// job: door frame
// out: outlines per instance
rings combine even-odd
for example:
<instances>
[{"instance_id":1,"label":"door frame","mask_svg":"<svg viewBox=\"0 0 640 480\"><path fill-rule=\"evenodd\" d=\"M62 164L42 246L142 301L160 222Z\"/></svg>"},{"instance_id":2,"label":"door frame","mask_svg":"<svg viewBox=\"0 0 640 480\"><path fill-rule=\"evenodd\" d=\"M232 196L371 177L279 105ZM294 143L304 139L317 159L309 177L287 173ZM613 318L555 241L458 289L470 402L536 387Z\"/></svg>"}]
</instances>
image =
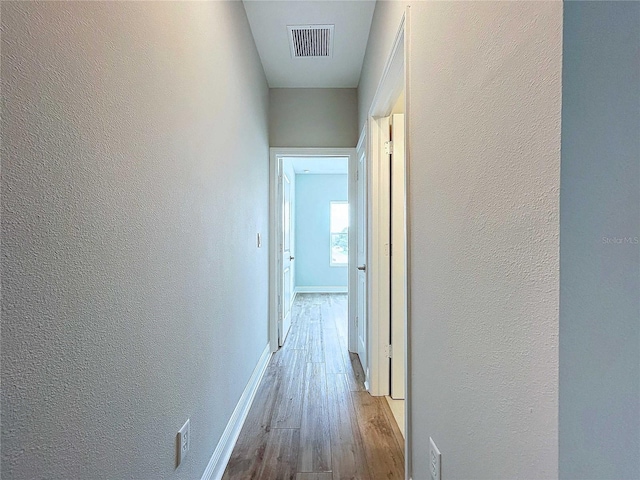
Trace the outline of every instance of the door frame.
<instances>
[{"instance_id":1,"label":"door frame","mask_svg":"<svg viewBox=\"0 0 640 480\"><path fill-rule=\"evenodd\" d=\"M270 349L273 354L279 349L278 328L279 313L278 302L278 297L282 295L282 277L280 273L282 262L282 248L280 248L282 241L281 213L283 197L278 190L279 182L279 173L282 168L282 158L287 157L348 157L349 170L348 179L349 184L348 197L350 206L353 202L353 194L351 168L356 156L354 148L308 148L286 147L271 147L269 163L269 311L268 332ZM355 318L349 315L348 328L348 335L350 339L355 326ZM355 269L355 259L354 255L349 255L349 270ZM351 312L351 299L349 299L349 312ZM349 247L351 248L351 235L349 235ZM349 281L349 290L351 285Z\"/></svg>"},{"instance_id":2,"label":"door frame","mask_svg":"<svg viewBox=\"0 0 640 480\"><path fill-rule=\"evenodd\" d=\"M390 233L390 174L388 165L385 165L384 143L388 140L388 118L398 98L404 88L405 96L405 131L409 132L408 125L409 92L405 74L406 38L406 21L409 7L407 7L400 24L391 53L384 70L368 115L369 146L370 168L368 175L369 185L370 217L368 262L371 267L371 280L369 300L370 350L370 393L375 396L389 395L390 363L386 351L390 343L390 274L389 255ZM405 135L405 165L408 164L410 154ZM405 345L407 345L408 329L405 329ZM405 381L408 377L408 371L405 367ZM405 358L409 356L406 350Z\"/></svg>"},{"instance_id":3,"label":"door frame","mask_svg":"<svg viewBox=\"0 0 640 480\"><path fill-rule=\"evenodd\" d=\"M406 399L405 391L406 379L404 374L405 364L405 350L407 341L404 332L407 315L407 306L406 243L407 236L406 223L406 208L405 141L406 135L404 124L406 117L404 113L398 114L393 113L391 117L393 149L391 156L390 170L391 174L391 206L390 211L391 229L390 240L392 247L392 255L390 259L390 273L391 285L390 292L391 306L390 324L392 355L390 369L390 397L396 399ZM398 142L397 138L402 138L403 142Z\"/></svg>"},{"instance_id":4,"label":"door frame","mask_svg":"<svg viewBox=\"0 0 640 480\"><path fill-rule=\"evenodd\" d=\"M366 310L370 279L369 270L366 266L369 260L367 253L369 233L368 228L368 214L370 202L368 196L368 183L367 130L365 125L361 131L356 149L356 154L354 161L350 167L351 183L353 194L350 211L354 234L350 236L350 251L355 252L354 263L349 266L349 284L351 293L349 305L349 315L353 322L353 327L349 333L349 351L359 354L358 325L356 321L358 317L359 291L358 285L359 279L358 263L359 248L358 244L360 235L363 235L365 244L365 256L364 260L365 268L365 290L364 295L366 304L364 318L359 318L366 326L366 335L368 335L368 314ZM364 228L362 232L358 216L358 209L360 205L359 181L358 177L361 152L364 154L365 172L363 179L365 197L364 206ZM366 357L369 353L369 341L365 340L365 359L359 358L365 373L365 387L368 391L368 361Z\"/></svg>"},{"instance_id":5,"label":"door frame","mask_svg":"<svg viewBox=\"0 0 640 480\"><path fill-rule=\"evenodd\" d=\"M384 152L385 135L382 130L384 121L391 113L400 94L404 89L405 99L404 111L405 117L405 178L409 178L411 152L409 147L410 123L410 92L409 85L410 71L408 63L410 45L408 41L410 33L409 28L410 6L407 6L400 21L396 36L367 116L366 128L368 132L367 151L369 162L368 184L370 208L368 234L368 265L371 265L368 306L369 315L370 365L369 392L373 395L390 395L390 367L386 349L390 343L390 264L388 256L390 237L389 219L390 195L389 171L381 168ZM409 340L411 333L410 242L410 219L407 200L405 213L406 223L406 301L407 309L405 329L405 350L404 354L405 370L405 478L411 479L412 437L411 420L412 416L411 347ZM405 189L406 199L410 197L408 181ZM374 190L378 198L373 196Z\"/></svg>"},{"instance_id":6,"label":"door frame","mask_svg":"<svg viewBox=\"0 0 640 480\"><path fill-rule=\"evenodd\" d=\"M390 344L390 217L390 171L383 145L389 140L389 118L385 115L373 117L369 115L369 144L370 161L367 175L369 180L368 201L371 208L368 209L368 246L367 250L368 260L367 264L370 268L368 288L368 317L369 361L366 386L372 396L389 396L390 367L388 348Z\"/></svg>"}]
</instances>

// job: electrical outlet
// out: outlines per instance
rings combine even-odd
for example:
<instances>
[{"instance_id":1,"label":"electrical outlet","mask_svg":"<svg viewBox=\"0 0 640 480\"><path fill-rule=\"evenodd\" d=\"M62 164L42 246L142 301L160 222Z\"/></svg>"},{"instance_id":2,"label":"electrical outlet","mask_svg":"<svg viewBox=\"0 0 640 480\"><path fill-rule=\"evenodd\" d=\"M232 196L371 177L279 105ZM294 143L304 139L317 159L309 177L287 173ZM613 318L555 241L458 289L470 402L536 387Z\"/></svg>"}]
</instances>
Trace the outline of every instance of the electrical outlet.
<instances>
[{"instance_id":1,"label":"electrical outlet","mask_svg":"<svg viewBox=\"0 0 640 480\"><path fill-rule=\"evenodd\" d=\"M177 439L177 465L179 466L186 456L189 450L190 446L190 420L188 419L178 432Z\"/></svg>"},{"instance_id":2,"label":"electrical outlet","mask_svg":"<svg viewBox=\"0 0 640 480\"><path fill-rule=\"evenodd\" d=\"M430 464L429 467L431 475L431 480L441 480L441 454L434 442L430 436L429 440L430 444L429 453L429 460Z\"/></svg>"}]
</instances>

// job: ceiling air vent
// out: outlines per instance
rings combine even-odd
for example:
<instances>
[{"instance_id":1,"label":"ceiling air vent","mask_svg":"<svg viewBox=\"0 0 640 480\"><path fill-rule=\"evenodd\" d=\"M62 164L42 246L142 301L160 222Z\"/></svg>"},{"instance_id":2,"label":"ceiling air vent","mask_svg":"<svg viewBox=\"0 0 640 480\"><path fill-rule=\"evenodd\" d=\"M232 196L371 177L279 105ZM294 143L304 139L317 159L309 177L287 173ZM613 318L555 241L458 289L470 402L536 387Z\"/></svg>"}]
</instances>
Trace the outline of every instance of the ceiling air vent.
<instances>
[{"instance_id":1,"label":"ceiling air vent","mask_svg":"<svg viewBox=\"0 0 640 480\"><path fill-rule=\"evenodd\" d=\"M304 26L287 26L289 37L289 41L292 58L313 57L331 57L333 50L333 41L334 25L308 25Z\"/></svg>"}]
</instances>

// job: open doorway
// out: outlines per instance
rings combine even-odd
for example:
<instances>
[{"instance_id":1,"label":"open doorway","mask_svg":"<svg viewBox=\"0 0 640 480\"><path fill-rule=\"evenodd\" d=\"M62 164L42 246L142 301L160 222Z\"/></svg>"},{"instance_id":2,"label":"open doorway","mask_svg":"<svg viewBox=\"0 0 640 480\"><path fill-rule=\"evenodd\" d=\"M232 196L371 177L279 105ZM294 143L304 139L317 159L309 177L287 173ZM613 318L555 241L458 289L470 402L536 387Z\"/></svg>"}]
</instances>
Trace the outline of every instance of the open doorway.
<instances>
[{"instance_id":1,"label":"open doorway","mask_svg":"<svg viewBox=\"0 0 640 480\"><path fill-rule=\"evenodd\" d=\"M300 148L271 148L271 201L270 258L271 266L270 311L270 346L274 352L286 342L292 319L292 308L297 296L308 294L339 294L344 295L349 293L349 270L353 260L349 255L352 240L349 227L352 189L349 169L354 157L354 149ZM348 333L352 328L345 308L344 317L344 330Z\"/></svg>"},{"instance_id":2,"label":"open doorway","mask_svg":"<svg viewBox=\"0 0 640 480\"><path fill-rule=\"evenodd\" d=\"M369 358L367 374L371 394L386 397L398 424L405 438L405 460L411 459L410 426L411 409L410 400L410 353L407 348L410 325L408 274L408 232L406 202L408 194L406 186L408 155L405 122L406 107L409 96L406 86L405 61L405 32L407 9L401 21L392 51L368 113L365 132L367 161L370 171L368 175L368 203L370 210L367 215L368 227L368 251L367 255L370 285L370 295L367 301L368 314L368 352ZM407 462L405 470L410 475L410 466Z\"/></svg>"}]
</instances>

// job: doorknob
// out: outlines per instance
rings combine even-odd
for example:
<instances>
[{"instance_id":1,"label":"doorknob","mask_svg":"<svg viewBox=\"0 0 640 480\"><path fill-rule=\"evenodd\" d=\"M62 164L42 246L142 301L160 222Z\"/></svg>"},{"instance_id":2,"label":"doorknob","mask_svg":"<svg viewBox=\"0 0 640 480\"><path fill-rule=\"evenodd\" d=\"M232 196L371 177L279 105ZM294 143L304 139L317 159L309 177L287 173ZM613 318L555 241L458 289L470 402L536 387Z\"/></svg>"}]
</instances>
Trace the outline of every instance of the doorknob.
<instances>
[{"instance_id":1,"label":"doorknob","mask_svg":"<svg viewBox=\"0 0 640 480\"><path fill-rule=\"evenodd\" d=\"M289 256L289 258L290 262L292 260L294 260L294 256Z\"/></svg>"},{"instance_id":2,"label":"doorknob","mask_svg":"<svg viewBox=\"0 0 640 480\"><path fill-rule=\"evenodd\" d=\"M361 271L366 271L366 265L360 265L362 266L357 266L357 269Z\"/></svg>"}]
</instances>

